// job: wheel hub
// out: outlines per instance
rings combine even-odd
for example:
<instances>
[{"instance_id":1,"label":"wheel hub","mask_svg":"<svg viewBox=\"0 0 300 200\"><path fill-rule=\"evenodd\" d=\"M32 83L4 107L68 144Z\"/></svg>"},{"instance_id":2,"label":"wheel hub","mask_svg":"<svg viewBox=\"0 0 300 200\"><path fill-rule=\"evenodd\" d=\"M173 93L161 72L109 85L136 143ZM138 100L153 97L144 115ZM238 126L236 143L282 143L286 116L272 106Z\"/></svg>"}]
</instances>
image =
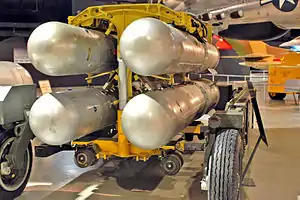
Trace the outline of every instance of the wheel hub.
<instances>
[{"instance_id":1,"label":"wheel hub","mask_svg":"<svg viewBox=\"0 0 300 200\"><path fill-rule=\"evenodd\" d=\"M0 186L7 191L14 191L18 189L24 182L29 172L30 164L30 154L28 149L27 149L25 154L24 155L24 166L19 170L11 169L6 159L6 156L9 152L11 145L14 140L14 138L9 138L1 145L0 150L0 163L1 171L0 169L1 174L0 179Z\"/></svg>"},{"instance_id":2,"label":"wheel hub","mask_svg":"<svg viewBox=\"0 0 300 200\"><path fill-rule=\"evenodd\" d=\"M78 163L81 164L85 164L86 163L88 158L86 157L88 156L82 153L78 155Z\"/></svg>"},{"instance_id":3,"label":"wheel hub","mask_svg":"<svg viewBox=\"0 0 300 200\"><path fill-rule=\"evenodd\" d=\"M7 176L11 174L12 173L11 169L8 165L8 162L2 162L1 165L1 175Z\"/></svg>"},{"instance_id":4,"label":"wheel hub","mask_svg":"<svg viewBox=\"0 0 300 200\"><path fill-rule=\"evenodd\" d=\"M166 163L166 169L169 170L173 170L175 165L173 162L170 161Z\"/></svg>"},{"instance_id":5,"label":"wheel hub","mask_svg":"<svg viewBox=\"0 0 300 200\"><path fill-rule=\"evenodd\" d=\"M270 93L269 92L270 96L275 97L276 95L276 93Z\"/></svg>"}]
</instances>

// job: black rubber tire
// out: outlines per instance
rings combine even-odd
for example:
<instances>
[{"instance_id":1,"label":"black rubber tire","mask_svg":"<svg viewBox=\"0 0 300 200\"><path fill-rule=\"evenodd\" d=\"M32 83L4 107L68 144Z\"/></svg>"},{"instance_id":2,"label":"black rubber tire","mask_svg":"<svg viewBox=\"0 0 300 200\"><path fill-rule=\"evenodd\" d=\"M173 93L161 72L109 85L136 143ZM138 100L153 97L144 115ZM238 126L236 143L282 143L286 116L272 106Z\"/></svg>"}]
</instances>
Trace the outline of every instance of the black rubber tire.
<instances>
[{"instance_id":1,"label":"black rubber tire","mask_svg":"<svg viewBox=\"0 0 300 200\"><path fill-rule=\"evenodd\" d=\"M273 100L282 100L286 97L286 93L269 93L269 97Z\"/></svg>"},{"instance_id":2,"label":"black rubber tire","mask_svg":"<svg viewBox=\"0 0 300 200\"><path fill-rule=\"evenodd\" d=\"M189 133L185 133L185 140L188 141L193 141L194 135L195 134Z\"/></svg>"},{"instance_id":3,"label":"black rubber tire","mask_svg":"<svg viewBox=\"0 0 300 200\"><path fill-rule=\"evenodd\" d=\"M209 182L208 199L211 200L238 200L240 197L240 190L242 170L243 149L243 145L242 140L238 131L239 130L229 129L227 130L223 130L217 135L216 139L210 159L209 170L210 178Z\"/></svg>"},{"instance_id":4,"label":"black rubber tire","mask_svg":"<svg viewBox=\"0 0 300 200\"><path fill-rule=\"evenodd\" d=\"M81 168L84 168L95 165L97 163L97 159L95 155L95 153L92 149L88 148L79 148L75 153L74 157L74 161L77 166ZM85 159L83 162L80 162L80 158L77 157L80 156L85 156L86 161Z\"/></svg>"},{"instance_id":5,"label":"black rubber tire","mask_svg":"<svg viewBox=\"0 0 300 200\"><path fill-rule=\"evenodd\" d=\"M180 155L175 153L173 154L174 153L167 155L160 163L160 167L162 171L165 175L172 176L176 175L180 170L183 163L181 159L183 159L179 156ZM168 164L171 164L172 166L170 169L168 166Z\"/></svg>"},{"instance_id":6,"label":"black rubber tire","mask_svg":"<svg viewBox=\"0 0 300 200\"><path fill-rule=\"evenodd\" d=\"M15 199L21 195L25 189L31 174L33 159L33 155L31 143L30 143L28 147L29 155L29 170L27 175L23 183L17 190L13 191L7 191L0 186L0 200L11 200ZM2 140L1 145L3 142Z\"/></svg>"},{"instance_id":7,"label":"black rubber tire","mask_svg":"<svg viewBox=\"0 0 300 200\"><path fill-rule=\"evenodd\" d=\"M202 140L206 138L205 137L204 133L200 133L202 134L197 134L198 140Z\"/></svg>"},{"instance_id":8,"label":"black rubber tire","mask_svg":"<svg viewBox=\"0 0 300 200\"><path fill-rule=\"evenodd\" d=\"M182 153L178 151L174 151L173 154L175 154L179 157L180 161L180 166L182 167L184 163L184 161Z\"/></svg>"}]
</instances>

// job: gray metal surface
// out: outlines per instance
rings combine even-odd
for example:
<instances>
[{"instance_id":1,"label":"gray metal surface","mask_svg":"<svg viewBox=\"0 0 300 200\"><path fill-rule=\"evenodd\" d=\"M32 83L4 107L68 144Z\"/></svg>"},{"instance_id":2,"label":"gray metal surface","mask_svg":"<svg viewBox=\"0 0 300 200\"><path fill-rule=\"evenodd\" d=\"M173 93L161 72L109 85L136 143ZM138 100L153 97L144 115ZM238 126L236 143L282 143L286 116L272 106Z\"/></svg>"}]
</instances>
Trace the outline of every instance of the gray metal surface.
<instances>
[{"instance_id":1,"label":"gray metal surface","mask_svg":"<svg viewBox=\"0 0 300 200\"><path fill-rule=\"evenodd\" d=\"M217 104L219 97L219 92L218 87L214 85L211 81L203 80L186 85L176 86L173 88L169 88L162 91L156 91L138 95L129 101L125 107L122 116L122 126L124 133L130 142L139 147L145 149L153 149L158 148L166 144L177 134L190 124L195 119L196 115L203 115L212 107Z\"/></svg>"},{"instance_id":2,"label":"gray metal surface","mask_svg":"<svg viewBox=\"0 0 300 200\"><path fill-rule=\"evenodd\" d=\"M35 102L31 109L29 117L29 121L31 129L38 139L47 144L52 145L61 145L84 136L88 134L114 124L116 123L116 110L112 104L115 98L109 95L104 94L98 89L92 88L82 89L82 90L48 94L41 97Z\"/></svg>"},{"instance_id":3,"label":"gray metal surface","mask_svg":"<svg viewBox=\"0 0 300 200\"><path fill-rule=\"evenodd\" d=\"M226 112L217 112L215 115L219 117L220 117L221 124L220 125L221 128L231 128L242 129L244 124L244 111L241 109L237 109L239 110L230 110Z\"/></svg>"},{"instance_id":4,"label":"gray metal surface","mask_svg":"<svg viewBox=\"0 0 300 200\"><path fill-rule=\"evenodd\" d=\"M28 41L28 55L36 69L45 74L54 76L71 75L75 75L89 73L99 73L112 70L116 64L116 60L114 55L115 47L113 40L114 39L101 32L86 29L58 22L48 22L41 25L33 31Z\"/></svg>"},{"instance_id":5,"label":"gray metal surface","mask_svg":"<svg viewBox=\"0 0 300 200\"><path fill-rule=\"evenodd\" d=\"M133 22L126 28L121 37L120 42L120 50L122 58L126 65L128 67L134 72L138 74L147 76L152 75L157 75L171 73L175 73L195 71L201 72L209 68L215 68L220 60L219 52L215 46L209 43L203 44L198 41L192 36L177 29L159 20L152 18L143 18Z\"/></svg>"},{"instance_id":6,"label":"gray metal surface","mask_svg":"<svg viewBox=\"0 0 300 200\"><path fill-rule=\"evenodd\" d=\"M261 7L259 3L257 0L257 4L254 3L248 4L252 6L247 7L247 3L245 9L243 9L244 11L244 17L239 19L236 19L228 18L223 22L226 24L242 24L253 23L266 22L270 21L272 22L279 27L285 29L299 29L300 27L298 21L299 20L295 20L300 17L300 7L298 2L298 4L295 10L294 10L290 12L283 12L277 9L272 3L262 6Z\"/></svg>"},{"instance_id":7,"label":"gray metal surface","mask_svg":"<svg viewBox=\"0 0 300 200\"><path fill-rule=\"evenodd\" d=\"M297 7L293 11L289 12L284 12L279 10L272 4L272 0L268 1L258 0L220 0L216 1L200 0L166 0L166 5L178 11L187 11L192 13L196 15L205 13L209 13L213 16L223 13L226 19L222 20L223 23L222 28L227 29L229 24L243 24L252 23L267 22L271 21L272 22L281 28L286 29L299 29L300 27L297 19L300 17L300 2L292 0L288 1L283 0L281 1L273 1L279 4L284 3L283 7L287 5L284 4L291 4L286 6L292 6L298 3ZM244 12L244 17L235 19L231 18L230 15L231 13L239 10ZM269 2L267 5L261 6L260 2L264 3ZM217 21L213 17L212 21Z\"/></svg>"},{"instance_id":8,"label":"gray metal surface","mask_svg":"<svg viewBox=\"0 0 300 200\"><path fill-rule=\"evenodd\" d=\"M201 13L214 9L220 9L229 6L236 5L234 4L249 2L256 1L258 0L220 0L216 1L200 0L166 0L166 6L167 6L178 11L180 11L184 10L196 13ZM181 7L180 4L183 4Z\"/></svg>"},{"instance_id":9,"label":"gray metal surface","mask_svg":"<svg viewBox=\"0 0 300 200\"><path fill-rule=\"evenodd\" d=\"M0 86L6 85L10 85L29 84L33 84L33 81L31 76L25 68L15 63L11 62L0 61Z\"/></svg>"},{"instance_id":10,"label":"gray metal surface","mask_svg":"<svg viewBox=\"0 0 300 200\"><path fill-rule=\"evenodd\" d=\"M0 125L8 124L24 120L24 112L27 108L29 110L33 103L36 99L36 86L34 85L17 85L13 86L0 86Z\"/></svg>"},{"instance_id":11,"label":"gray metal surface","mask_svg":"<svg viewBox=\"0 0 300 200\"><path fill-rule=\"evenodd\" d=\"M219 110L212 116L217 116L219 119L220 124L219 124L218 128L241 129L245 128L245 123L251 123L250 117L248 122L244 121L247 114L247 111L249 116L253 114L252 105L249 101L249 94L248 89L243 89L234 95L234 97L228 102L227 102L225 110Z\"/></svg>"}]
</instances>

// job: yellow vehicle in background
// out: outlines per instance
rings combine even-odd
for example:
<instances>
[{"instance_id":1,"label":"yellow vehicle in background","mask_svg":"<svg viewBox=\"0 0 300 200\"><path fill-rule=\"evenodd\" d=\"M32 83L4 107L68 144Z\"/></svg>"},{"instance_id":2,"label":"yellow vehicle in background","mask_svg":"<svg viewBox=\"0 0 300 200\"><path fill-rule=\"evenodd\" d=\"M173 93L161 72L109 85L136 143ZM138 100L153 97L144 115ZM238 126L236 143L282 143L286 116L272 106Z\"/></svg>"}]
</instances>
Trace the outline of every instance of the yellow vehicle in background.
<instances>
[{"instance_id":1,"label":"yellow vehicle in background","mask_svg":"<svg viewBox=\"0 0 300 200\"><path fill-rule=\"evenodd\" d=\"M300 81L300 68L296 67L275 67L275 66L269 68L268 89L269 95L271 99L276 100L283 100L286 96L286 94L292 94L299 93L299 86L297 89L297 82ZM287 81L293 81L294 81L294 85L293 82L292 82L293 86L291 89L289 85L287 85Z\"/></svg>"},{"instance_id":2,"label":"yellow vehicle in background","mask_svg":"<svg viewBox=\"0 0 300 200\"><path fill-rule=\"evenodd\" d=\"M226 58L241 59L244 61L238 64L258 69L268 70L268 91L269 95L272 100L283 100L286 96L286 94L292 94L299 93L300 85L299 86L300 76L300 52L293 52L287 49L276 47L270 46L265 43L261 41L251 41L239 40L225 39L231 45L238 55L239 56L225 56L221 58Z\"/></svg>"},{"instance_id":3,"label":"yellow vehicle in background","mask_svg":"<svg viewBox=\"0 0 300 200\"><path fill-rule=\"evenodd\" d=\"M300 89L298 82L300 81L300 69L299 65L300 55L298 52L289 52L289 53L285 55L281 61L281 64L277 66L270 66L268 72L269 76L268 81L268 90L270 98L274 100L283 100L286 96L286 94L292 94L299 93L299 89Z\"/></svg>"}]
</instances>

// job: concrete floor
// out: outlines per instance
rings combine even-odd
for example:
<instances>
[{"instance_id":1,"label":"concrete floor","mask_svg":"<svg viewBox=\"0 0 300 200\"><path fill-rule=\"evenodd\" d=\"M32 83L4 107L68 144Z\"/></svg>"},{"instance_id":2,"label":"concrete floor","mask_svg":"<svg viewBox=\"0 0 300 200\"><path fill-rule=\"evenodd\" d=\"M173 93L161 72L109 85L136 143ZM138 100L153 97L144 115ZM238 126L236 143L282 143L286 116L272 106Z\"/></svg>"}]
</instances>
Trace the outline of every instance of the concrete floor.
<instances>
[{"instance_id":1,"label":"concrete floor","mask_svg":"<svg viewBox=\"0 0 300 200\"><path fill-rule=\"evenodd\" d=\"M126 199L130 200L167 199L176 199L203 200L207 198L205 192L200 191L201 168L201 164L203 157L203 153L199 152L189 155L184 155L185 163L182 169L178 175L174 177L164 177L159 169L158 162L152 158L148 163L124 162L118 167L117 163L110 162L105 164L99 162L97 166L87 169L78 169L73 163L73 152L63 152L46 159L35 158L34 166L32 175L25 192L17 200L48 200L52 199L59 200L67 200ZM256 187L245 187L246 199L255 200L265 200L269 199L276 200L296 200L298 195L300 195L300 161L299 157L300 147L299 143L300 139L299 106L294 104L292 96L289 96L286 101L271 101L265 96L263 87L258 87L259 91L259 103L270 146L266 147L261 143L251 168L251 173L249 176L254 180ZM251 138L250 151L258 135L257 130L253 130L251 134Z\"/></svg>"},{"instance_id":2,"label":"concrete floor","mask_svg":"<svg viewBox=\"0 0 300 200\"><path fill-rule=\"evenodd\" d=\"M256 186L255 188L248 188L246 189L249 199L258 200L264 200L268 199L277 200L300 200L300 175L299 171L300 167L300 155L299 157L300 147L299 143L300 139L300 109L299 105L295 105L294 99L292 95L288 95L285 101L273 101L268 99L268 97L264 99L263 88L258 88L262 91L259 94L259 103L269 144L269 148L262 144L261 144L252 165L251 171L251 175L255 182Z\"/></svg>"}]
</instances>

